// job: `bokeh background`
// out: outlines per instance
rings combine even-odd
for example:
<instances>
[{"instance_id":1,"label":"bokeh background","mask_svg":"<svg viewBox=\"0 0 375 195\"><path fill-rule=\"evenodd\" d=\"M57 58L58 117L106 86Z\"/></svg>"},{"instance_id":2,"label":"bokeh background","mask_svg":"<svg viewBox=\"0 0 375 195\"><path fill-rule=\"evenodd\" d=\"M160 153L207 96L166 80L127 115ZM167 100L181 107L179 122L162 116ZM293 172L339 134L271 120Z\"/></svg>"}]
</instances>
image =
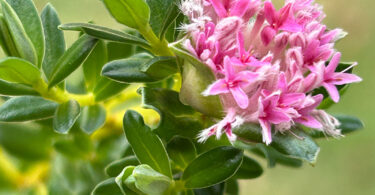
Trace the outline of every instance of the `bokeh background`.
<instances>
[{"instance_id":1,"label":"bokeh background","mask_svg":"<svg viewBox=\"0 0 375 195\"><path fill-rule=\"evenodd\" d=\"M320 140L321 152L317 165L313 167L306 165L300 169L293 169L281 166L271 169L266 169L264 175L258 179L242 182L241 194L246 195L250 194L259 195L323 195L327 194L334 195L371 195L375 193L375 85L375 0L315 0L323 5L327 16L325 21L330 28L340 27L349 32L349 36L337 44L337 49L342 52L345 61L358 61L360 65L355 72L365 79L363 83L353 85L339 104L331 109L331 113L344 113L358 116L364 121L366 128L341 140ZM93 21L98 24L114 28L122 28L109 15L99 0L49 0L59 12L62 23ZM69 32L65 34L69 44L78 35ZM40 11L48 0L34 0ZM279 2L284 0L273 0Z\"/></svg>"}]
</instances>

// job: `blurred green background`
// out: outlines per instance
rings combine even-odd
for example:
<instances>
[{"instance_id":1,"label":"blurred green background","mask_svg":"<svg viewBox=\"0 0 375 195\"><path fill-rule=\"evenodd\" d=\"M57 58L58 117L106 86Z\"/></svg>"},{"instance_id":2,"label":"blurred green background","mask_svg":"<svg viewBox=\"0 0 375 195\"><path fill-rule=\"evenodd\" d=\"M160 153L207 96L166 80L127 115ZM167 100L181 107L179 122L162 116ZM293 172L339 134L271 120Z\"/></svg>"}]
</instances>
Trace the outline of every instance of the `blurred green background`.
<instances>
[{"instance_id":1,"label":"blurred green background","mask_svg":"<svg viewBox=\"0 0 375 195\"><path fill-rule=\"evenodd\" d=\"M245 195L249 194L264 195L272 194L283 195L315 195L319 194L342 195L368 195L375 194L375 100L375 59L375 7L375 0L317 0L318 3L322 4L327 15L325 22L330 28L340 27L349 32L349 36L337 44L337 49L342 52L345 61L358 61L360 65L355 72L365 80L360 84L353 85L339 104L331 109L330 113L344 113L360 117L365 123L366 129L339 140L320 140L321 152L317 165L313 167L306 165L301 169L293 169L281 166L271 169L266 169L265 173L261 178L243 182L241 194ZM98 24L115 28L122 28L109 15L99 0L50 0L60 14L62 23L94 21ZM40 11L48 0L34 0ZM76 37L76 33L68 33L66 35L69 44Z\"/></svg>"}]
</instances>

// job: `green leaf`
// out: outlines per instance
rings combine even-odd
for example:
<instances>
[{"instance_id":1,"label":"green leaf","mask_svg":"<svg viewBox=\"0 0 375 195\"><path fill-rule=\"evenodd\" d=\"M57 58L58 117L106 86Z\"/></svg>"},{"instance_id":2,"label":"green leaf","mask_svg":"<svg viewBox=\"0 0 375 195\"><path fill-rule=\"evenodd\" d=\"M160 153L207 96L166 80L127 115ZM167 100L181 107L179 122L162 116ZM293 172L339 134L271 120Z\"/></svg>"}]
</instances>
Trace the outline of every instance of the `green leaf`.
<instances>
[{"instance_id":1,"label":"green leaf","mask_svg":"<svg viewBox=\"0 0 375 195\"><path fill-rule=\"evenodd\" d=\"M293 134L287 133L283 135L279 133L272 135L272 141L271 146L281 153L286 155L289 157L304 160L311 164L315 164L320 150L319 146L315 142L311 137L301 130L297 129L291 129L293 132ZM249 123L247 123L233 130L233 132L238 136L241 141L251 142L262 143L262 132L261 128L257 125Z\"/></svg>"},{"instance_id":2,"label":"green leaf","mask_svg":"<svg viewBox=\"0 0 375 195\"><path fill-rule=\"evenodd\" d=\"M6 0L9 4L14 10L18 16L23 25L23 27L26 33L30 39L35 49L37 55L38 63L37 63L39 68L41 66L44 54L45 41L44 37L42 24L36 8L32 0Z\"/></svg>"},{"instance_id":3,"label":"green leaf","mask_svg":"<svg viewBox=\"0 0 375 195\"><path fill-rule=\"evenodd\" d=\"M28 96L23 96L17 97L11 99L7 101L2 105L0 107L0 122L20 122L44 119L52 117L57 107L56 103L46 100L40 97Z\"/></svg>"},{"instance_id":4,"label":"green leaf","mask_svg":"<svg viewBox=\"0 0 375 195\"><path fill-rule=\"evenodd\" d=\"M112 29L92 24L86 23L70 23L68 24L64 24L59 26L60 29L65 30L81 31L91 36L96 37L96 38L105 40L134 45L138 45L149 50L150 46L147 41L144 40L133 35L119 31Z\"/></svg>"},{"instance_id":5,"label":"green leaf","mask_svg":"<svg viewBox=\"0 0 375 195\"><path fill-rule=\"evenodd\" d=\"M72 127L78 118L80 114L81 111L79 103L74 100L70 100L70 101L64 103L60 105L59 106L56 110L55 115L53 121L53 127L55 131L62 134L66 134Z\"/></svg>"},{"instance_id":6,"label":"green leaf","mask_svg":"<svg viewBox=\"0 0 375 195\"><path fill-rule=\"evenodd\" d=\"M132 174L135 180L135 184L137 188L141 191L146 194L159 195L163 195L166 190L168 189L171 184L171 179L168 177L152 169L150 166L146 165L140 165L136 167L135 168Z\"/></svg>"},{"instance_id":7,"label":"green leaf","mask_svg":"<svg viewBox=\"0 0 375 195\"><path fill-rule=\"evenodd\" d=\"M109 42L107 43L108 55L108 61L110 61L127 58L134 54L135 48L135 46L133 45L121 43L115 42Z\"/></svg>"},{"instance_id":8,"label":"green leaf","mask_svg":"<svg viewBox=\"0 0 375 195\"><path fill-rule=\"evenodd\" d=\"M175 13L178 13L179 9L177 6L178 4L177 0L146 0L146 1L149 6L151 11L150 16L150 24L152 28L156 35L160 35L165 32L168 27L174 20L177 17ZM171 11L172 12L174 12L173 16Z\"/></svg>"},{"instance_id":9,"label":"green leaf","mask_svg":"<svg viewBox=\"0 0 375 195\"><path fill-rule=\"evenodd\" d=\"M101 72L102 68L107 61L108 61L108 57L106 45L104 41L99 41L95 48L93 50L83 64L83 71L87 88L90 91L92 91L94 87L99 81L101 78Z\"/></svg>"},{"instance_id":10,"label":"green leaf","mask_svg":"<svg viewBox=\"0 0 375 195\"><path fill-rule=\"evenodd\" d=\"M96 85L93 91L93 92L95 96L95 101L98 102L106 100L120 93L129 86L129 84L119 83L106 78L101 78L99 82Z\"/></svg>"},{"instance_id":11,"label":"green leaf","mask_svg":"<svg viewBox=\"0 0 375 195\"><path fill-rule=\"evenodd\" d=\"M255 144L257 145L249 150L249 151L254 152L254 153L266 158L268 162L268 167L272 168L273 167L277 164L275 163L291 167L295 167L297 168L302 166L303 164L303 162L301 160L293 158L288 157L269 146L267 146L264 144Z\"/></svg>"},{"instance_id":12,"label":"green leaf","mask_svg":"<svg viewBox=\"0 0 375 195\"><path fill-rule=\"evenodd\" d=\"M2 11L13 40L20 56L21 57L26 60L36 65L38 64L38 57L32 41L27 34L20 19L17 15L17 14L12 8L5 0L1 0Z\"/></svg>"},{"instance_id":13,"label":"green leaf","mask_svg":"<svg viewBox=\"0 0 375 195\"><path fill-rule=\"evenodd\" d=\"M219 147L204 153L194 160L189 165L185 170L183 174L182 179L185 183L185 188L202 188L211 186L222 182L226 180L235 174L239 168L241 164L243 155L243 151L229 146L222 146L224 147Z\"/></svg>"},{"instance_id":14,"label":"green leaf","mask_svg":"<svg viewBox=\"0 0 375 195\"><path fill-rule=\"evenodd\" d=\"M167 148L168 154L171 159L177 166L183 170L196 158L197 154L194 144L188 139L183 137L178 136L174 138L168 143Z\"/></svg>"},{"instance_id":15,"label":"green leaf","mask_svg":"<svg viewBox=\"0 0 375 195\"><path fill-rule=\"evenodd\" d=\"M116 177L116 182L117 184L120 188L124 195L137 195L142 194L135 186L135 180L132 174L135 168L135 166L127 166L127 167L123 169L121 173Z\"/></svg>"},{"instance_id":16,"label":"green leaf","mask_svg":"<svg viewBox=\"0 0 375 195\"><path fill-rule=\"evenodd\" d=\"M231 179L227 181L226 184L225 194L228 195L239 195L239 185L237 181L238 180Z\"/></svg>"},{"instance_id":17,"label":"green leaf","mask_svg":"<svg viewBox=\"0 0 375 195\"><path fill-rule=\"evenodd\" d=\"M34 95L36 96L40 94L38 93L31 88L30 86L21 84L11 83L1 80L0 81L0 95L9 96L19 96L30 95Z\"/></svg>"},{"instance_id":18,"label":"green leaf","mask_svg":"<svg viewBox=\"0 0 375 195\"><path fill-rule=\"evenodd\" d=\"M11 36L12 36L9 29L6 21L2 14L0 14L0 23L1 39L1 45L5 54L8 56L11 56L20 57L20 55L17 50L16 46Z\"/></svg>"},{"instance_id":19,"label":"green leaf","mask_svg":"<svg viewBox=\"0 0 375 195\"><path fill-rule=\"evenodd\" d=\"M155 80L145 73L140 71L140 66L148 61L147 59L130 57L132 58L117 60L110 62L104 66L102 71L102 75L118 82L128 83L145 82L155 82Z\"/></svg>"},{"instance_id":20,"label":"green leaf","mask_svg":"<svg viewBox=\"0 0 375 195\"><path fill-rule=\"evenodd\" d=\"M199 131L203 129L203 127L199 120L194 118L195 111L190 107L185 105L180 102L178 96L179 96L178 92L166 89L140 88L137 92L143 95L142 96L143 107L155 110L160 114L161 120L154 132L156 132L159 136L168 141L175 135L179 135L191 138L195 138Z\"/></svg>"},{"instance_id":21,"label":"green leaf","mask_svg":"<svg viewBox=\"0 0 375 195\"><path fill-rule=\"evenodd\" d=\"M83 35L71 46L57 62L54 66L53 69L51 76L49 79L50 80L49 85L50 88L58 84L65 79L72 73L82 64L93 49L95 46L98 40L87 35Z\"/></svg>"},{"instance_id":22,"label":"green leaf","mask_svg":"<svg viewBox=\"0 0 375 195\"><path fill-rule=\"evenodd\" d=\"M224 195L225 189L225 184L224 182L213 186L201 189L194 189L194 194L197 195Z\"/></svg>"},{"instance_id":23,"label":"green leaf","mask_svg":"<svg viewBox=\"0 0 375 195\"><path fill-rule=\"evenodd\" d=\"M107 8L112 15L118 22L123 24L129 27L137 29L141 29L148 25L150 17L150 9L145 1L146 0L103 0Z\"/></svg>"},{"instance_id":24,"label":"green leaf","mask_svg":"<svg viewBox=\"0 0 375 195\"><path fill-rule=\"evenodd\" d=\"M106 166L105 171L107 175L111 177L115 177L119 175L125 167L130 166L135 166L139 165L139 163L138 159L134 156L130 156L117 160L113 162Z\"/></svg>"},{"instance_id":25,"label":"green leaf","mask_svg":"<svg viewBox=\"0 0 375 195\"><path fill-rule=\"evenodd\" d=\"M80 121L80 126L83 131L89 134L93 133L95 131L103 126L105 122L106 118L106 111L104 107L100 105L94 105L92 106L87 106L83 108Z\"/></svg>"},{"instance_id":26,"label":"green leaf","mask_svg":"<svg viewBox=\"0 0 375 195\"><path fill-rule=\"evenodd\" d=\"M156 57L151 60L149 55L143 56L136 55L126 59L117 60L110 62L103 67L102 74L107 77L118 82L129 83L141 83L156 82L164 79L173 74L177 73L177 66L174 58L170 57Z\"/></svg>"},{"instance_id":27,"label":"green leaf","mask_svg":"<svg viewBox=\"0 0 375 195\"><path fill-rule=\"evenodd\" d=\"M201 62L193 56L184 50L179 48L176 46L172 46L171 48L175 53L176 55L185 60L182 69L182 85L180 95L180 99L183 103L191 106L200 112L212 117L222 118L223 108L220 100L218 96L210 96L206 97L202 95L202 92L206 90L208 86L212 84L216 79L209 67Z\"/></svg>"},{"instance_id":28,"label":"green leaf","mask_svg":"<svg viewBox=\"0 0 375 195\"><path fill-rule=\"evenodd\" d=\"M91 194L94 195L121 195L123 194L120 189L116 183L115 178L110 178L100 183L96 186Z\"/></svg>"},{"instance_id":29,"label":"green leaf","mask_svg":"<svg viewBox=\"0 0 375 195\"><path fill-rule=\"evenodd\" d=\"M145 73L147 74L156 80L162 80L178 72L178 68L176 62L176 58L174 57L154 57L154 58L150 60L144 64L141 65L140 70Z\"/></svg>"},{"instance_id":30,"label":"green leaf","mask_svg":"<svg viewBox=\"0 0 375 195\"><path fill-rule=\"evenodd\" d=\"M235 175L234 178L239 179L251 179L259 177L263 172L263 170L260 164L255 160L247 156L243 156L243 160L241 166Z\"/></svg>"},{"instance_id":31,"label":"green leaf","mask_svg":"<svg viewBox=\"0 0 375 195\"><path fill-rule=\"evenodd\" d=\"M337 115L339 116L335 116L341 124L338 128L339 129L341 129L341 133L345 135L348 134L352 133L358 130L360 130L364 128L364 125L361 120L356 117L352 116L344 115ZM308 133L314 138L322 138L327 137L322 131L316 130L312 130Z\"/></svg>"},{"instance_id":32,"label":"green leaf","mask_svg":"<svg viewBox=\"0 0 375 195\"><path fill-rule=\"evenodd\" d=\"M138 159L142 164L147 164L157 171L171 178L172 176L171 169L168 156L166 151L159 137L154 134L149 127L145 125L143 119L141 115L134 111L127 111L124 118L124 129L126 137L129 143L132 147L134 152Z\"/></svg>"},{"instance_id":33,"label":"green leaf","mask_svg":"<svg viewBox=\"0 0 375 195\"><path fill-rule=\"evenodd\" d=\"M34 123L21 124L19 123L14 124L6 123L0 123L0 143L3 148L10 154L18 158L28 160L39 160L48 159L51 153L52 135L52 131Z\"/></svg>"},{"instance_id":34,"label":"green leaf","mask_svg":"<svg viewBox=\"0 0 375 195\"><path fill-rule=\"evenodd\" d=\"M241 141L235 141L233 144L235 147L255 154L262 157L266 159L268 164L268 168L272 168L276 166L277 156L273 155L273 154L271 151L271 150L276 152L281 155L281 154L271 147L263 144L257 144L253 145L251 144L247 144ZM297 160L299 159L294 159ZM302 160L301 163L302 165Z\"/></svg>"},{"instance_id":35,"label":"green leaf","mask_svg":"<svg viewBox=\"0 0 375 195\"><path fill-rule=\"evenodd\" d=\"M43 9L41 14L41 18L43 26L45 38L45 55L43 61L42 67L45 74L48 79L50 79L52 75L54 67L56 63L64 53L66 48L65 42L64 35L62 31L57 28L61 23L57 13L53 6L48 3Z\"/></svg>"},{"instance_id":36,"label":"green leaf","mask_svg":"<svg viewBox=\"0 0 375 195\"><path fill-rule=\"evenodd\" d=\"M19 58L9 57L0 60L0 79L11 82L26 84L32 85L38 83L41 79L41 74L39 70L29 62Z\"/></svg>"}]
</instances>

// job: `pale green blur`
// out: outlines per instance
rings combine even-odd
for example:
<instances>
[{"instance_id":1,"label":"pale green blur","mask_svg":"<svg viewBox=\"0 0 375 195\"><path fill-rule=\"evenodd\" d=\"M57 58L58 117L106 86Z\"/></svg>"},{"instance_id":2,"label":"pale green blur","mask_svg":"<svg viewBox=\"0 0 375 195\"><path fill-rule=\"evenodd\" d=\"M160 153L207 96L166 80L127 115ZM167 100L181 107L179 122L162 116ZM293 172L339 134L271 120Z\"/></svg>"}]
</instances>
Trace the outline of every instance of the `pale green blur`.
<instances>
[{"instance_id":1,"label":"pale green blur","mask_svg":"<svg viewBox=\"0 0 375 195\"><path fill-rule=\"evenodd\" d=\"M366 129L339 140L320 140L321 152L316 168L306 165L301 169L292 169L280 166L273 169L266 169L265 173L261 178L243 182L241 194L246 195L350 195L368 195L375 194L375 85L375 31L375 0L316 0L323 5L327 14L326 22L330 28L340 27L349 32L349 36L337 45L337 49L342 52L344 61L358 61L359 65L355 72L363 78L364 82L353 85L339 104L331 109L330 113L344 113L358 116L365 122ZM74 22L83 22L94 21L98 24L115 28L122 28L109 15L99 0L51 0L51 2L59 12L63 23ZM40 11L48 0L35 0ZM66 33L68 42L71 43L76 33Z\"/></svg>"}]
</instances>

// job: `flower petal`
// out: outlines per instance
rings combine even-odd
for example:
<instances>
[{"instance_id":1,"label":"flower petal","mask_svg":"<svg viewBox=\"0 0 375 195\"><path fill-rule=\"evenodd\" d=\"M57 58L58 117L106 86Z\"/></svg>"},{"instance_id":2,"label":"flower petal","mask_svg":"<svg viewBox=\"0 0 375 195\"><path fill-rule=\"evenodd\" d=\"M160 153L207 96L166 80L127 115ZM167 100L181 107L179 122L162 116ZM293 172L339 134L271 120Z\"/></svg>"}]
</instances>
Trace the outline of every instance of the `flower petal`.
<instances>
[{"instance_id":1,"label":"flower petal","mask_svg":"<svg viewBox=\"0 0 375 195\"><path fill-rule=\"evenodd\" d=\"M227 11L224 6L221 0L210 0L211 3L214 8L216 13L219 17L223 18L227 16Z\"/></svg>"},{"instance_id":2,"label":"flower petal","mask_svg":"<svg viewBox=\"0 0 375 195\"><path fill-rule=\"evenodd\" d=\"M326 89L332 99L335 103L338 103L340 99L339 91L337 89L335 85L327 83L323 83L324 88Z\"/></svg>"},{"instance_id":3,"label":"flower petal","mask_svg":"<svg viewBox=\"0 0 375 195\"><path fill-rule=\"evenodd\" d=\"M297 119L294 119L294 121L301 124L306 126L307 127L313 128L316 129L322 129L323 127L323 125L317 120L313 117L309 115L305 116L303 116Z\"/></svg>"},{"instance_id":4,"label":"flower petal","mask_svg":"<svg viewBox=\"0 0 375 195\"><path fill-rule=\"evenodd\" d=\"M282 111L278 109L274 109L270 112L268 112L267 118L269 122L273 123L274 124L279 124L283 122L287 122L291 120L291 119L287 114Z\"/></svg>"},{"instance_id":5,"label":"flower petal","mask_svg":"<svg viewBox=\"0 0 375 195\"><path fill-rule=\"evenodd\" d=\"M233 97L240 108L245 109L247 108L249 104L249 100L247 94L239 87L232 87L234 88L230 88L230 90L232 94Z\"/></svg>"},{"instance_id":6,"label":"flower petal","mask_svg":"<svg viewBox=\"0 0 375 195\"><path fill-rule=\"evenodd\" d=\"M242 17L247 11L249 7L250 3L253 3L249 0L238 0L232 9L231 8L230 14L231 16L235 16Z\"/></svg>"},{"instance_id":7,"label":"flower petal","mask_svg":"<svg viewBox=\"0 0 375 195\"><path fill-rule=\"evenodd\" d=\"M276 30L274 29L270 26L266 26L262 31L261 33L261 37L262 41L265 46L269 45L269 44L274 38L276 34Z\"/></svg>"},{"instance_id":8,"label":"flower petal","mask_svg":"<svg viewBox=\"0 0 375 195\"><path fill-rule=\"evenodd\" d=\"M298 103L303 101L305 99L306 95L303 93L289 93L287 94L283 94L280 99L281 104L287 105L290 106L294 106Z\"/></svg>"},{"instance_id":9,"label":"flower petal","mask_svg":"<svg viewBox=\"0 0 375 195\"><path fill-rule=\"evenodd\" d=\"M329 64L326 69L326 74L329 74L330 75L334 73L336 69L339 64L341 57L341 52L340 54L339 52L335 54L332 58Z\"/></svg>"},{"instance_id":10,"label":"flower petal","mask_svg":"<svg viewBox=\"0 0 375 195\"><path fill-rule=\"evenodd\" d=\"M234 79L235 71L230 58L227 55L224 59L224 69L226 77L227 80L231 80Z\"/></svg>"},{"instance_id":11,"label":"flower petal","mask_svg":"<svg viewBox=\"0 0 375 195\"><path fill-rule=\"evenodd\" d=\"M275 22L276 18L276 10L272 3L273 2L267 1L264 4L264 15L266 19L269 24L273 24Z\"/></svg>"},{"instance_id":12,"label":"flower petal","mask_svg":"<svg viewBox=\"0 0 375 195\"><path fill-rule=\"evenodd\" d=\"M263 142L267 144L265 145L269 145L272 141L272 135L271 124L267 121L260 119L259 122L262 128L262 130Z\"/></svg>"},{"instance_id":13,"label":"flower petal","mask_svg":"<svg viewBox=\"0 0 375 195\"><path fill-rule=\"evenodd\" d=\"M333 80L328 83L336 85L342 85L351 83L360 82L362 81L362 78L358 77L357 75L346 73L334 73L334 75L332 79Z\"/></svg>"},{"instance_id":14,"label":"flower petal","mask_svg":"<svg viewBox=\"0 0 375 195\"><path fill-rule=\"evenodd\" d=\"M256 80L258 78L259 74L249 71L242 71L238 73L235 78L236 81L240 81L246 85L250 84Z\"/></svg>"},{"instance_id":15,"label":"flower petal","mask_svg":"<svg viewBox=\"0 0 375 195\"><path fill-rule=\"evenodd\" d=\"M220 79L209 86L207 90L205 90L202 94L205 96L215 95L228 93L231 91L228 88L226 81L222 79Z\"/></svg>"},{"instance_id":16,"label":"flower petal","mask_svg":"<svg viewBox=\"0 0 375 195\"><path fill-rule=\"evenodd\" d=\"M289 19L285 21L279 28L279 30L287 31L288 32L292 32L294 33L301 32L303 28L302 27L302 26L298 24L298 23L291 19Z\"/></svg>"}]
</instances>

